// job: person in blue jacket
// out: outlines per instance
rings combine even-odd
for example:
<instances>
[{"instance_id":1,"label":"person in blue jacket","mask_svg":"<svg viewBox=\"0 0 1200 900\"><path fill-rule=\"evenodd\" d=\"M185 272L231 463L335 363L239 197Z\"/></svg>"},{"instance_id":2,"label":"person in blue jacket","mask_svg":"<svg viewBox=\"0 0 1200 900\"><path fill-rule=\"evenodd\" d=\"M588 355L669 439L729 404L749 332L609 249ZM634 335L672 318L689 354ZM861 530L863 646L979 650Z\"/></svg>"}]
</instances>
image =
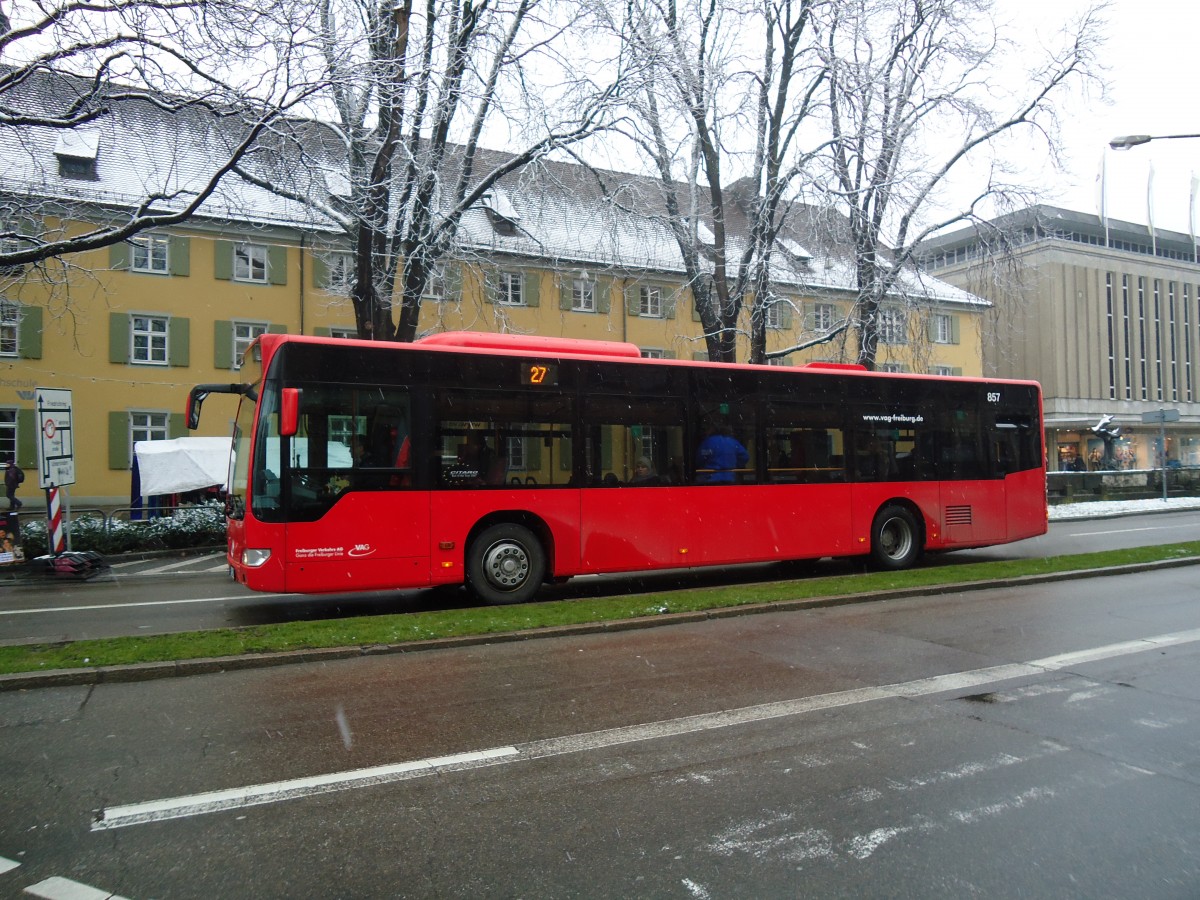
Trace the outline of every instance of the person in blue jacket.
<instances>
[{"instance_id":1,"label":"person in blue jacket","mask_svg":"<svg viewBox=\"0 0 1200 900\"><path fill-rule=\"evenodd\" d=\"M698 447L696 458L698 471L697 476L697 484L733 484L735 479L733 470L746 467L749 461L749 454L745 447L733 436L727 426L713 426Z\"/></svg>"}]
</instances>

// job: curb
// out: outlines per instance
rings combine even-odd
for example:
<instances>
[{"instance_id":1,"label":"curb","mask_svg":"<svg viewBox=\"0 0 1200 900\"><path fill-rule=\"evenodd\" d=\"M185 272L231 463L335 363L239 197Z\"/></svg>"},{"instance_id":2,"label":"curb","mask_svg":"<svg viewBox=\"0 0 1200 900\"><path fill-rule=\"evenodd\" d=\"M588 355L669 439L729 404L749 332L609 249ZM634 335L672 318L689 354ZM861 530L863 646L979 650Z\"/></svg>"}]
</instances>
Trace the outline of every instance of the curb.
<instances>
[{"instance_id":1,"label":"curb","mask_svg":"<svg viewBox=\"0 0 1200 900\"><path fill-rule=\"evenodd\" d=\"M1200 556L1096 569L1075 570L1014 578L927 586L847 595L778 601L692 612L669 613L659 616L550 627L528 631L504 632L406 642L397 644L353 646L246 654L236 656L82 668L0 675L0 692L53 687L127 683L309 663L514 642L621 632L753 615L835 607L924 596L934 596L1153 571L1200 564Z\"/></svg>"}]
</instances>

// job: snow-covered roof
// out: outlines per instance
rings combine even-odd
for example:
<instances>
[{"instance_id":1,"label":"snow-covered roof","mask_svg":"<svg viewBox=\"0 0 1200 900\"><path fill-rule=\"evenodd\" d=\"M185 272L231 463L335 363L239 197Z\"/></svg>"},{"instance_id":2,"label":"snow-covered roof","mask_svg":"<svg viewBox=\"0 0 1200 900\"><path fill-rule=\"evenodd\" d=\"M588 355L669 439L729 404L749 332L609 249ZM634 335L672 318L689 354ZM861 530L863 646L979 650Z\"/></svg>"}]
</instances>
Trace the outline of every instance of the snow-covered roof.
<instances>
[{"instance_id":1,"label":"snow-covered roof","mask_svg":"<svg viewBox=\"0 0 1200 900\"><path fill-rule=\"evenodd\" d=\"M136 96L111 101L108 111L72 132L39 125L0 129L0 156L7 163L0 184L5 194L114 208L130 208L157 194L156 210L180 209L192 200L254 124L250 116L150 101ZM623 275L683 276L684 264L669 224L663 186L656 179L542 158L506 176L462 215L456 242L464 259L490 255L609 268ZM315 121L281 120L263 134L247 165L260 171L264 180L337 207L353 196L342 143L333 128ZM780 236L771 274L778 291L855 293L855 269L846 243L828 237L841 231L825 217L797 215ZM196 221L284 226L337 239L341 227L318 208L289 198L230 173L201 207ZM66 108L91 83L48 73L4 94L5 105L31 104L42 111ZM981 308L989 302L915 270L902 272L894 296ZM462 160L456 147L442 161L435 201L443 217L456 201L447 186L457 183ZM748 227L734 200L725 224L730 261L740 257ZM58 164L59 155L95 161L94 178L67 177ZM474 173L489 172L512 156L482 149L474 156ZM696 227L703 240L712 241L711 224L698 217Z\"/></svg>"}]
</instances>

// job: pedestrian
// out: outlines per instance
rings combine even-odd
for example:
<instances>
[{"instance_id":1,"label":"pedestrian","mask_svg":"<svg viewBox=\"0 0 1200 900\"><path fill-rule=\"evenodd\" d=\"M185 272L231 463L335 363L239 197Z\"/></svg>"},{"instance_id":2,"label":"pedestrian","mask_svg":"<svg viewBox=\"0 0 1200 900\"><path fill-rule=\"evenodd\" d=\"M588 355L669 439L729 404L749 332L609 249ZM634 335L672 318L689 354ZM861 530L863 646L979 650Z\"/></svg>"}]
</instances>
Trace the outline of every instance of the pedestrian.
<instances>
[{"instance_id":1,"label":"pedestrian","mask_svg":"<svg viewBox=\"0 0 1200 900\"><path fill-rule=\"evenodd\" d=\"M735 480L734 470L744 468L750 459L746 449L732 434L728 426L718 425L711 428L697 450L697 484L732 484Z\"/></svg>"},{"instance_id":2,"label":"pedestrian","mask_svg":"<svg viewBox=\"0 0 1200 900\"><path fill-rule=\"evenodd\" d=\"M6 495L10 510L19 510L24 504L15 496L18 488L23 482L26 475L11 456L6 460L5 479Z\"/></svg>"}]
</instances>

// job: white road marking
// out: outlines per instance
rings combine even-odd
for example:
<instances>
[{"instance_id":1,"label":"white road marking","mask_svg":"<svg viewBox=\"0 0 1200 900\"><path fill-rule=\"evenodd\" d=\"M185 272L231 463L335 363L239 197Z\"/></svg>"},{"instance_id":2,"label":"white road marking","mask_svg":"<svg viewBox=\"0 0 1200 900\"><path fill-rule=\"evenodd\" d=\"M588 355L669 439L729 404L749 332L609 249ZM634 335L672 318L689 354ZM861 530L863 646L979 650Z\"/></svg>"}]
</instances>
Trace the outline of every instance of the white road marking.
<instances>
[{"instance_id":1,"label":"white road marking","mask_svg":"<svg viewBox=\"0 0 1200 900\"><path fill-rule=\"evenodd\" d=\"M218 597L121 603L23 609L0 610L0 616L30 614L72 612L112 609L128 609L142 607L207 603L214 603L243 600L268 599L274 597L286 597L294 595L282 593L275 594L265 593L250 595L235 595Z\"/></svg>"},{"instance_id":2,"label":"white road marking","mask_svg":"<svg viewBox=\"0 0 1200 900\"><path fill-rule=\"evenodd\" d=\"M125 900L112 892L94 888L62 877L55 876L25 888L25 893L50 900Z\"/></svg>"},{"instance_id":3,"label":"white road marking","mask_svg":"<svg viewBox=\"0 0 1200 900\"><path fill-rule=\"evenodd\" d=\"M11 860L6 858L0 857L0 875L19 867L21 864L20 862Z\"/></svg>"},{"instance_id":4,"label":"white road marking","mask_svg":"<svg viewBox=\"0 0 1200 900\"><path fill-rule=\"evenodd\" d=\"M1085 532L1069 535L1074 538L1088 537L1115 534L1121 534L1159 530L1179 530L1183 529L1194 530L1196 526L1193 523L1188 525L1152 526L1133 528L1127 528Z\"/></svg>"},{"instance_id":5,"label":"white road marking","mask_svg":"<svg viewBox=\"0 0 1200 900\"><path fill-rule=\"evenodd\" d=\"M593 732L546 739L517 745L395 764L100 809L91 827L95 831L186 817L417 778L448 770L459 771L614 747L625 744L667 738L881 700L916 697L977 687L1013 679L1041 675L1080 663L1096 661L1155 649L1200 641L1200 628L1061 654L1029 662L996 666L876 687L868 687Z\"/></svg>"},{"instance_id":6,"label":"white road marking","mask_svg":"<svg viewBox=\"0 0 1200 900\"><path fill-rule=\"evenodd\" d=\"M214 559L218 558L218 554L214 554L201 557L192 557L171 563L139 571L136 574L140 576L160 574L198 563L204 563Z\"/></svg>"}]
</instances>

